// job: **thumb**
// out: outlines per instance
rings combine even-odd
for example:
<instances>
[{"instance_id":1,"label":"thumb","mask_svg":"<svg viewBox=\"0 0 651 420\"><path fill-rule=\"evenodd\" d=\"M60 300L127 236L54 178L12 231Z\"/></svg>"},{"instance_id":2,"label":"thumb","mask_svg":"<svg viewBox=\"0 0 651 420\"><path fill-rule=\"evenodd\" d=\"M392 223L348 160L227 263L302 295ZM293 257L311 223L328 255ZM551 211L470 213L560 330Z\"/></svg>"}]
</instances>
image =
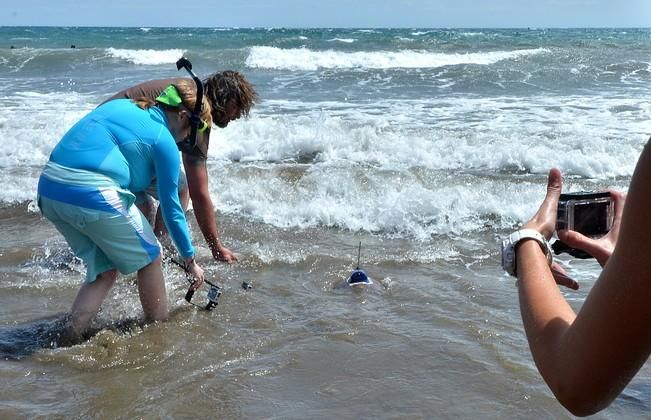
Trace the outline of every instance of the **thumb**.
<instances>
[{"instance_id":1,"label":"thumb","mask_svg":"<svg viewBox=\"0 0 651 420\"><path fill-rule=\"evenodd\" d=\"M557 284L575 290L579 290L579 284L575 280L568 276L566 271L557 263L553 263L551 267L552 274Z\"/></svg>"},{"instance_id":2,"label":"thumb","mask_svg":"<svg viewBox=\"0 0 651 420\"><path fill-rule=\"evenodd\" d=\"M562 174L558 168L552 168L549 172L548 176L547 195L550 196L554 196L558 197L560 195L562 188Z\"/></svg>"},{"instance_id":3,"label":"thumb","mask_svg":"<svg viewBox=\"0 0 651 420\"><path fill-rule=\"evenodd\" d=\"M600 248L595 240L588 237L578 232L570 230L561 230L557 232L559 239L570 247L584 251L593 256L600 251Z\"/></svg>"}]
</instances>

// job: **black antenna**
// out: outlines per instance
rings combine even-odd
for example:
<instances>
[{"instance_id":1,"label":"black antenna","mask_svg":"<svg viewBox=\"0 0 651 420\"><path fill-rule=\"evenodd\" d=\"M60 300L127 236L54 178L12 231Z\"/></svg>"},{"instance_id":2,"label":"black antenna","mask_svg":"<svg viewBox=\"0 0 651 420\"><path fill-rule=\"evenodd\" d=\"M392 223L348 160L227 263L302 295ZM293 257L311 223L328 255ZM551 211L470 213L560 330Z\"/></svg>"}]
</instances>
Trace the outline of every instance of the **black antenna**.
<instances>
[{"instance_id":1,"label":"black antenna","mask_svg":"<svg viewBox=\"0 0 651 420\"><path fill-rule=\"evenodd\" d=\"M359 242L358 253L358 258L356 270L359 270L360 263L361 251L361 241Z\"/></svg>"}]
</instances>

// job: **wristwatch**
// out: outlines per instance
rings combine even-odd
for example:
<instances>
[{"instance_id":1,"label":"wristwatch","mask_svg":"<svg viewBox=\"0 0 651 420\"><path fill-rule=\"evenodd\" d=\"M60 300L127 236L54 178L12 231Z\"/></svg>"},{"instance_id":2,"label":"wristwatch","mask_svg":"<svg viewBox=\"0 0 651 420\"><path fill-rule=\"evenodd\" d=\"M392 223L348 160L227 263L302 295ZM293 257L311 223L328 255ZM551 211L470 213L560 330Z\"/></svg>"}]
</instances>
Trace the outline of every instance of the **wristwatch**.
<instances>
[{"instance_id":1,"label":"wristwatch","mask_svg":"<svg viewBox=\"0 0 651 420\"><path fill-rule=\"evenodd\" d=\"M548 240L540 233L533 229L523 229L512 233L502 241L501 250L501 263L504 270L512 276L516 276L516 248L519 242L525 239L532 239L537 241L540 245L547 259L549 266L552 264L552 253Z\"/></svg>"}]
</instances>

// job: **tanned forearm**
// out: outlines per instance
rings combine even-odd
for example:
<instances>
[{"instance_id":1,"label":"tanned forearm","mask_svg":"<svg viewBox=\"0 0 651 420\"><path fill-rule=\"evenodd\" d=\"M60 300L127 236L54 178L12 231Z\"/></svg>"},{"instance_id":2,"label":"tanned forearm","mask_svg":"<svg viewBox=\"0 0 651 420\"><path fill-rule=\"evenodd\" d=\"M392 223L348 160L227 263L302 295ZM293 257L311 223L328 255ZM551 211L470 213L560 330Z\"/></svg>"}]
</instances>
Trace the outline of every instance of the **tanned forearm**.
<instances>
[{"instance_id":1,"label":"tanned forearm","mask_svg":"<svg viewBox=\"0 0 651 420\"><path fill-rule=\"evenodd\" d=\"M575 415L582 416L593 414L608 405L619 393L627 381L613 386L612 381L600 377L613 373L601 362L587 362L591 357L596 357L595 352L599 353L607 347L593 340L592 344L582 336L583 332L576 324L576 314L562 295L553 277L538 243L528 239L517 248L517 267L519 296L522 319L534 360L542 376L558 400Z\"/></svg>"},{"instance_id":2,"label":"tanned forearm","mask_svg":"<svg viewBox=\"0 0 651 420\"><path fill-rule=\"evenodd\" d=\"M547 261L537 242L528 239L517 248L517 263L518 285L521 313L524 326L534 360L541 374L560 402L570 409L575 402L567 400L576 398L574 393L581 387L570 378L576 377L572 369L571 362L572 358L577 356L576 349L569 349L566 340L566 334L577 316L561 294L559 289L548 266Z\"/></svg>"},{"instance_id":3,"label":"tanned forearm","mask_svg":"<svg viewBox=\"0 0 651 420\"><path fill-rule=\"evenodd\" d=\"M561 294L549 268L546 259L537 242L530 240L525 240L518 248L517 264L518 284L521 312L525 329L529 340L534 357L541 370L551 364L549 358L540 358L536 356L548 353L552 350L557 348L560 338L575 318L575 314ZM547 370L555 371L554 366L550 365Z\"/></svg>"},{"instance_id":4,"label":"tanned forearm","mask_svg":"<svg viewBox=\"0 0 651 420\"><path fill-rule=\"evenodd\" d=\"M207 168L204 162L194 162L190 161L184 157L184 164L188 181L188 187L196 219L200 229L205 239L213 254L219 245L219 239L218 226L213 203L209 193Z\"/></svg>"},{"instance_id":5,"label":"tanned forearm","mask_svg":"<svg viewBox=\"0 0 651 420\"><path fill-rule=\"evenodd\" d=\"M206 242L210 248L212 250L219 245L219 238L217 221L213 204L209 195L205 194L201 194L194 196L191 195L195 216L195 217Z\"/></svg>"}]
</instances>

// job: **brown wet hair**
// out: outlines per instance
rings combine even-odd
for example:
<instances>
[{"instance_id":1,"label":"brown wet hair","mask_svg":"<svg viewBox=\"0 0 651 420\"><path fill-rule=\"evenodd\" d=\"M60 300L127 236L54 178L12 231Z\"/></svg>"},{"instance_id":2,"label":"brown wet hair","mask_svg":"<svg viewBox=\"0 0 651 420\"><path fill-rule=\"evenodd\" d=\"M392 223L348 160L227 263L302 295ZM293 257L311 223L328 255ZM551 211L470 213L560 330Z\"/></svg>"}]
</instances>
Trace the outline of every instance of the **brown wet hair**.
<instances>
[{"instance_id":1,"label":"brown wet hair","mask_svg":"<svg viewBox=\"0 0 651 420\"><path fill-rule=\"evenodd\" d=\"M225 111L226 104L231 100L235 101L241 116L247 117L251 109L259 98L254 86L239 72L230 70L212 74L203 80L204 88L204 93L212 106L213 117L213 121L217 121L219 115Z\"/></svg>"}]
</instances>

